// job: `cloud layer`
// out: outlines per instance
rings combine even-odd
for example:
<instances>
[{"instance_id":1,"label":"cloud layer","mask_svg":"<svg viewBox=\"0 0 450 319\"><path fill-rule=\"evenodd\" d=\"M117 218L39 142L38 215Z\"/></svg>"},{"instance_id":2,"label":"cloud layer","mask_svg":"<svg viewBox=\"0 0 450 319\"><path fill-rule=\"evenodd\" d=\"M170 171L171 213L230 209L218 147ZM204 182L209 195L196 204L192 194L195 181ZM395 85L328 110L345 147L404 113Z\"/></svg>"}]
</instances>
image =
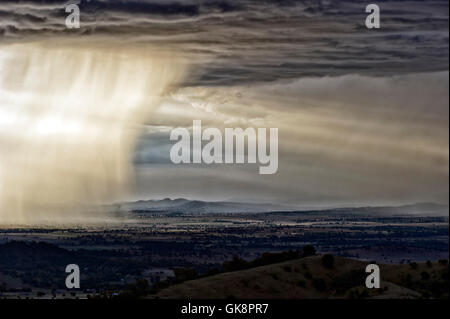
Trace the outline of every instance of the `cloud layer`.
<instances>
[{"instance_id":1,"label":"cloud layer","mask_svg":"<svg viewBox=\"0 0 450 319\"><path fill-rule=\"evenodd\" d=\"M242 82L267 81L312 76L341 75L351 73L381 76L417 72L444 70L448 68L448 1L442 0L408 1L380 1L382 29L378 30L369 30L364 27L366 1L291 0L265 1L250 0L238 1L229 0L215 1L160 1L154 0L134 1L110 0L72 1L80 4L82 27L78 30L67 30L64 23L66 15L64 8L66 1L47 0L31 1L7 1L0 3L0 38L2 42L38 39L59 36L96 41L105 36L108 41L154 43L186 55L196 65L189 84L220 85Z\"/></svg>"}]
</instances>

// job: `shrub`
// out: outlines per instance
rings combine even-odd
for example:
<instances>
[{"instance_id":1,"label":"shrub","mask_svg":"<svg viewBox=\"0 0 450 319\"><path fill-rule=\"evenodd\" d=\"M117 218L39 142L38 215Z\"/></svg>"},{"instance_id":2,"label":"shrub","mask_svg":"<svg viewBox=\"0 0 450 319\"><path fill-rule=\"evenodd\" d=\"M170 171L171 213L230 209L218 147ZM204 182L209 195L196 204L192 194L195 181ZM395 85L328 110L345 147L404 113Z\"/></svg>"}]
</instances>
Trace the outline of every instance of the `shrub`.
<instances>
[{"instance_id":1,"label":"shrub","mask_svg":"<svg viewBox=\"0 0 450 319\"><path fill-rule=\"evenodd\" d=\"M153 284L149 292L149 294L155 294L164 289L170 287L171 283L167 281L161 281Z\"/></svg>"},{"instance_id":2,"label":"shrub","mask_svg":"<svg viewBox=\"0 0 450 319\"><path fill-rule=\"evenodd\" d=\"M283 270L287 272L292 272L292 268L289 266L285 266L284 265Z\"/></svg>"},{"instance_id":3,"label":"shrub","mask_svg":"<svg viewBox=\"0 0 450 319\"><path fill-rule=\"evenodd\" d=\"M142 297L148 295L150 291L149 290L149 286L148 281L144 279L139 279L141 280L138 280L134 283L129 285L127 290L124 291L120 293L119 298L128 299L134 299Z\"/></svg>"},{"instance_id":4,"label":"shrub","mask_svg":"<svg viewBox=\"0 0 450 319\"><path fill-rule=\"evenodd\" d=\"M326 283L323 279L317 278L319 279L315 279L312 281L312 285L317 291L321 292L325 291L327 287Z\"/></svg>"},{"instance_id":5,"label":"shrub","mask_svg":"<svg viewBox=\"0 0 450 319\"><path fill-rule=\"evenodd\" d=\"M412 262L409 264L411 268L415 270L416 269L418 268L418 264L416 262Z\"/></svg>"},{"instance_id":6,"label":"shrub","mask_svg":"<svg viewBox=\"0 0 450 319\"><path fill-rule=\"evenodd\" d=\"M426 280L425 281L430 279L430 276L428 272L424 271L421 273L421 276L422 280Z\"/></svg>"},{"instance_id":7,"label":"shrub","mask_svg":"<svg viewBox=\"0 0 450 319\"><path fill-rule=\"evenodd\" d=\"M365 290L361 292L359 290L355 289L355 290L350 291L349 296L350 299L363 299L369 297L367 290Z\"/></svg>"},{"instance_id":8,"label":"shrub","mask_svg":"<svg viewBox=\"0 0 450 319\"><path fill-rule=\"evenodd\" d=\"M445 269L441 272L441 276L442 280L447 281L448 283L449 279L449 269L447 269L449 268Z\"/></svg>"},{"instance_id":9,"label":"shrub","mask_svg":"<svg viewBox=\"0 0 450 319\"><path fill-rule=\"evenodd\" d=\"M444 259L440 259L439 262L440 264L446 266L448 264L448 260Z\"/></svg>"},{"instance_id":10,"label":"shrub","mask_svg":"<svg viewBox=\"0 0 450 319\"><path fill-rule=\"evenodd\" d=\"M413 279L411 274L409 273L405 275L403 279L403 282L408 288L412 286L413 282Z\"/></svg>"},{"instance_id":11,"label":"shrub","mask_svg":"<svg viewBox=\"0 0 450 319\"><path fill-rule=\"evenodd\" d=\"M358 269L360 270L352 270L343 274L339 276L334 279L331 285L333 289L335 289L338 294L342 294L349 290L351 288L359 286L364 285L365 281L365 279L367 275L363 269Z\"/></svg>"},{"instance_id":12,"label":"shrub","mask_svg":"<svg viewBox=\"0 0 450 319\"><path fill-rule=\"evenodd\" d=\"M430 286L430 290L433 296L437 298L439 298L445 293L449 294L448 293L448 283L443 282L439 282L435 281L436 282L431 282Z\"/></svg>"},{"instance_id":13,"label":"shrub","mask_svg":"<svg viewBox=\"0 0 450 319\"><path fill-rule=\"evenodd\" d=\"M369 295L367 290L363 290L360 294L360 296L358 296L362 299L370 297L369 296Z\"/></svg>"}]
</instances>

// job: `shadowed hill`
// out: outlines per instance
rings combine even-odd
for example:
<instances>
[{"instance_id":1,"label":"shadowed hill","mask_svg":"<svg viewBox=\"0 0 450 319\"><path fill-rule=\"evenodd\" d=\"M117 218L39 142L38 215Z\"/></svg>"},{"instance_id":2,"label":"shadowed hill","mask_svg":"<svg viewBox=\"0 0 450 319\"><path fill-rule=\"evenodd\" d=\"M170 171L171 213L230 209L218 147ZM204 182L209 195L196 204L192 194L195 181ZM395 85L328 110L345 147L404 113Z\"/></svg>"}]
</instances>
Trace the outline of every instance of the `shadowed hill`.
<instances>
[{"instance_id":1,"label":"shadowed hill","mask_svg":"<svg viewBox=\"0 0 450 319\"><path fill-rule=\"evenodd\" d=\"M314 256L240 271L219 274L214 276L189 281L166 288L150 298L173 299L222 299L226 298L249 299L253 298L272 299L349 298L408 298L441 297L448 296L448 268L446 264L442 263L403 265L381 265L381 288L370 290L365 287L365 268L368 263L339 257L332 258L331 264L324 263L322 256Z\"/></svg>"}]
</instances>

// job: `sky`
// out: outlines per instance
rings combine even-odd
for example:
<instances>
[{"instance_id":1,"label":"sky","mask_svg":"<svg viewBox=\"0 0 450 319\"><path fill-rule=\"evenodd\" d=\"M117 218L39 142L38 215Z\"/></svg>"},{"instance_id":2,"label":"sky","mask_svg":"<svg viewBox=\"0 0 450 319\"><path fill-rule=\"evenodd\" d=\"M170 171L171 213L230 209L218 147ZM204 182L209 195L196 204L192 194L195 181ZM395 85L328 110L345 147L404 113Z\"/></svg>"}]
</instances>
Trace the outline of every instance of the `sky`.
<instances>
[{"instance_id":1,"label":"sky","mask_svg":"<svg viewBox=\"0 0 450 319\"><path fill-rule=\"evenodd\" d=\"M116 93L108 95L93 93L84 96L86 105L103 103L100 122L91 122L99 115L90 109L84 113L65 112L65 118L88 119L91 126L103 128L89 148L69 146L68 139L56 138L54 142L26 142L21 149L9 152L13 139L22 139L29 126L0 130L0 155L9 160L2 171L21 172L2 179L14 182L23 196L47 185L49 197L60 195L57 182L67 180L67 173L75 181L66 196L72 199L81 195L113 193L111 200L128 200L172 197L278 203L308 207L375 205L392 205L420 202L436 202L448 204L449 106L448 1L375 1L381 8L381 29L367 29L365 25L367 1L284 0L202 1L185 0L173 1L78 1L81 11L81 28L68 30L65 26L64 1L0 1L0 94L0 116L7 114L14 104L19 113L34 118L30 110L35 100L55 102L54 97L59 92L83 95L89 87ZM193 120L201 120L204 127L273 127L279 129L279 171L273 175L258 175L258 165L175 165L170 162L170 131L177 127L191 128ZM41 174L26 178L16 158L23 158L25 150L37 157L50 158ZM71 163L73 172L52 171L52 167L66 165L59 153L48 151L62 148L68 157L84 151L92 152L90 157L75 156ZM17 105L16 95L30 94L26 104ZM120 191L104 185L121 184L125 178L128 186ZM118 120L106 114L109 110L126 116ZM74 80L59 82L59 70ZM93 65L99 65L94 73L79 73ZM3 193L17 199L18 195L6 190L3 182ZM118 103L134 105L127 109L113 107ZM114 133L123 136L125 126L126 138L113 139ZM119 97L124 94L135 98L130 101ZM120 63L122 55L133 62ZM50 174L54 182L49 187L47 180ZM56 103L51 112L60 112ZM122 147L114 147L116 139ZM103 169L106 160L110 169ZM77 104L75 96L72 112Z\"/></svg>"}]
</instances>

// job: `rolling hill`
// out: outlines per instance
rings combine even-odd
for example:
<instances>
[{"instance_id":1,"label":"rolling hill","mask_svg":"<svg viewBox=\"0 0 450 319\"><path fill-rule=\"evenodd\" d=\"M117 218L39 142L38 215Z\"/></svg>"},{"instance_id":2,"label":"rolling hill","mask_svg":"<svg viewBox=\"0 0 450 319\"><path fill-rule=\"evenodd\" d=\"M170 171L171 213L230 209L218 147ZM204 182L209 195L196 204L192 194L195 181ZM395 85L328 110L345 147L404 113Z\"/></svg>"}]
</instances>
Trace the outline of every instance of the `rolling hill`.
<instances>
[{"instance_id":1,"label":"rolling hill","mask_svg":"<svg viewBox=\"0 0 450 319\"><path fill-rule=\"evenodd\" d=\"M338 257L334 257L334 265L330 268L324 267L321 256L314 256L240 271L225 273L181 283L162 290L148 298L175 299L225 299L229 298L244 299L305 299L328 298L409 298L448 297L448 267L445 263L390 265L380 265L381 277L381 288L369 290L365 287L366 269L367 263L360 261Z\"/></svg>"}]
</instances>

